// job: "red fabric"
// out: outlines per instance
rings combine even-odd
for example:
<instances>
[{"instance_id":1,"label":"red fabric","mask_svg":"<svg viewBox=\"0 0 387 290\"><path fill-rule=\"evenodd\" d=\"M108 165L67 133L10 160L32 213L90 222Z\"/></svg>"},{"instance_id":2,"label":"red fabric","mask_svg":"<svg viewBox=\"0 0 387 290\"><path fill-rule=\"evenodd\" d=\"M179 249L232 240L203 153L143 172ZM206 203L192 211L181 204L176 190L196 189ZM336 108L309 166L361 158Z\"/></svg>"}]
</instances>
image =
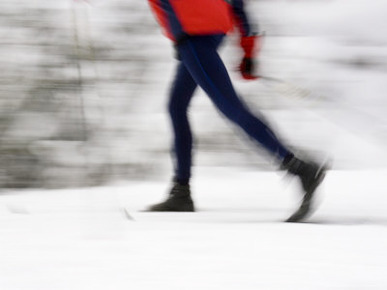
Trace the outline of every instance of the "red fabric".
<instances>
[{"instance_id":1,"label":"red fabric","mask_svg":"<svg viewBox=\"0 0 387 290\"><path fill-rule=\"evenodd\" d=\"M226 33L233 29L233 24L231 6L224 0L169 0L178 19L185 33L192 35L202 35L220 33ZM160 0L148 0L149 4L165 34L169 38L174 39L168 23L168 19L165 11L160 6Z\"/></svg>"},{"instance_id":2,"label":"red fabric","mask_svg":"<svg viewBox=\"0 0 387 290\"><path fill-rule=\"evenodd\" d=\"M245 53L244 57L250 58L254 58L258 56L260 52L262 46L263 38L263 33L262 35L246 36L242 36L240 40L240 45Z\"/></svg>"},{"instance_id":3,"label":"red fabric","mask_svg":"<svg viewBox=\"0 0 387 290\"><path fill-rule=\"evenodd\" d=\"M173 39L173 36L169 27L168 22L167 16L161 7L160 8L159 0L148 0L148 2L160 26L162 27L163 31L163 32L168 38Z\"/></svg>"},{"instance_id":4,"label":"red fabric","mask_svg":"<svg viewBox=\"0 0 387 290\"><path fill-rule=\"evenodd\" d=\"M256 39L256 36L249 36L245 37L241 37L241 39L240 44L244 51L245 55L245 57L250 58L254 57L254 51Z\"/></svg>"},{"instance_id":5,"label":"red fabric","mask_svg":"<svg viewBox=\"0 0 387 290\"><path fill-rule=\"evenodd\" d=\"M195 35L215 33L227 33L232 29L233 25L230 5L223 0L170 0L172 5L174 8L177 16L180 21L185 32L189 34Z\"/></svg>"}]
</instances>

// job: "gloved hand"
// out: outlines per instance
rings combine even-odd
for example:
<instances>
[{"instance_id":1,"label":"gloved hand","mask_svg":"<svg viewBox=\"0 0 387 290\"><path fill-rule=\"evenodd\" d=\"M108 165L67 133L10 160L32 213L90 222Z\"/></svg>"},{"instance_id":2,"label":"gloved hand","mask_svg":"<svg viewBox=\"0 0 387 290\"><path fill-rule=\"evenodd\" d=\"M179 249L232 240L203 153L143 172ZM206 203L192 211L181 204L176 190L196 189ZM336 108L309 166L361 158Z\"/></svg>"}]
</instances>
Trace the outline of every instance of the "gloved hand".
<instances>
[{"instance_id":1,"label":"gloved hand","mask_svg":"<svg viewBox=\"0 0 387 290\"><path fill-rule=\"evenodd\" d=\"M256 75L255 74L255 66L256 66L255 62L253 58L244 57L239 67L240 72L243 78L247 80L254 80L260 78Z\"/></svg>"},{"instance_id":2,"label":"gloved hand","mask_svg":"<svg viewBox=\"0 0 387 290\"><path fill-rule=\"evenodd\" d=\"M262 35L255 35L251 36L245 36L241 37L240 44L244 52L244 55L239 67L240 72L243 78L249 80L253 80L259 78L255 73L256 71L256 65L255 58L259 52L260 48L261 40Z\"/></svg>"}]
</instances>

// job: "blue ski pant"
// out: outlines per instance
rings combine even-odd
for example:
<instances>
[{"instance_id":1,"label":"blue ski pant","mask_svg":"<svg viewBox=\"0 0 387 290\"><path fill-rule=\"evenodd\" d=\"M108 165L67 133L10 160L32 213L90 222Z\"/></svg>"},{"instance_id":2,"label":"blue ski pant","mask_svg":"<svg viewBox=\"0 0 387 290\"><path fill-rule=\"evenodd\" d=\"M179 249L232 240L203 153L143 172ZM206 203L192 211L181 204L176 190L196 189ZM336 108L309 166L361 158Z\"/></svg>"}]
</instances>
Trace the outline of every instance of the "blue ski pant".
<instances>
[{"instance_id":1,"label":"blue ski pant","mask_svg":"<svg viewBox=\"0 0 387 290\"><path fill-rule=\"evenodd\" d=\"M202 88L222 114L237 125L249 136L260 144L281 161L287 156L291 154L286 148L277 138L270 128L263 122L249 111L245 104L241 101L234 89L227 71L223 62L217 52L217 50L225 35L209 35L207 36L190 36L180 43L177 47L180 59L175 78L170 93L170 97L168 107L174 134L175 178L177 181L188 182L191 175L192 157L192 147L193 139L187 114L187 110L194 92L198 85Z\"/></svg>"}]
</instances>

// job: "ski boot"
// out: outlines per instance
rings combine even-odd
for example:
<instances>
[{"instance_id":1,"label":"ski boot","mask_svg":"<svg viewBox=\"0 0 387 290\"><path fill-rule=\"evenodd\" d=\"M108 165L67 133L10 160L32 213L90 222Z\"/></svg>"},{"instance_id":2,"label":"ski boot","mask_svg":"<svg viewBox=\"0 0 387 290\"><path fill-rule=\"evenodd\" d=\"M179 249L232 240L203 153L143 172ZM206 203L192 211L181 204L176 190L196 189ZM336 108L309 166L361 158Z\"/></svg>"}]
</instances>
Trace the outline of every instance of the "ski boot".
<instances>
[{"instance_id":1,"label":"ski boot","mask_svg":"<svg viewBox=\"0 0 387 290\"><path fill-rule=\"evenodd\" d=\"M283 169L287 170L291 174L299 177L302 187L304 195L300 206L295 213L290 216L286 221L289 222L298 222L308 217L313 211L312 207L312 203L316 189L320 185L323 180L325 176L326 170L325 165L320 165L310 162L306 162L292 156L285 159L281 167Z\"/></svg>"},{"instance_id":2,"label":"ski boot","mask_svg":"<svg viewBox=\"0 0 387 290\"><path fill-rule=\"evenodd\" d=\"M193 202L191 197L190 190L190 185L182 185L178 183L174 183L174 184L169 194L169 197L163 202L149 207L148 211L159 211L182 212L191 212L195 211Z\"/></svg>"}]
</instances>

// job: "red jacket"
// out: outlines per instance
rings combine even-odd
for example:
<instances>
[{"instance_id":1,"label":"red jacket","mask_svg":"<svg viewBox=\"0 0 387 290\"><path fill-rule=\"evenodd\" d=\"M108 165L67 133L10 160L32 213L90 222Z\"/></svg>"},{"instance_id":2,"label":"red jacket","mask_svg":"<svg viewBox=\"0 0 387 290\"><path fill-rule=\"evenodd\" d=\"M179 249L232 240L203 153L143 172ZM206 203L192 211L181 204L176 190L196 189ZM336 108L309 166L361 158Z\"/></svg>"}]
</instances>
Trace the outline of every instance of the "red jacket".
<instances>
[{"instance_id":1,"label":"red jacket","mask_svg":"<svg viewBox=\"0 0 387 290\"><path fill-rule=\"evenodd\" d=\"M225 0L148 0L149 3L155 15L165 34L171 39L175 41L187 34L190 35L203 35L223 33L228 33L233 27L235 20L243 36L251 33L247 18L243 9L243 0L233 0L231 5Z\"/></svg>"}]
</instances>

